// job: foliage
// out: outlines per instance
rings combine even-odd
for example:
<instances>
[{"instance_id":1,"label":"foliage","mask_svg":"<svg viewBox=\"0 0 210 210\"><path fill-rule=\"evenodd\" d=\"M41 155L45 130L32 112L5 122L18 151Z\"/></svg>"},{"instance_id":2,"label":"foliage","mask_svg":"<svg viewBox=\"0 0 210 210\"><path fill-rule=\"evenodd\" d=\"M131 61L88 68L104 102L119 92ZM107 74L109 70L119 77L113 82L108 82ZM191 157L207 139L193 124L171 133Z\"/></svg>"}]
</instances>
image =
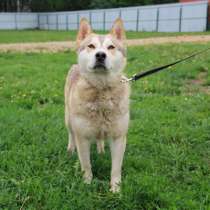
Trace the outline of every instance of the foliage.
<instances>
[{"instance_id":1,"label":"foliage","mask_svg":"<svg viewBox=\"0 0 210 210\"><path fill-rule=\"evenodd\" d=\"M40 11L67 11L76 10L87 9L89 6L91 0L84 0L86 1L80 0L56 0L58 1L52 0L31 0L31 10L35 12Z\"/></svg>"},{"instance_id":2,"label":"foliage","mask_svg":"<svg viewBox=\"0 0 210 210\"><path fill-rule=\"evenodd\" d=\"M64 11L79 10L90 9L111 8L116 7L133 6L144 5L153 4L170 3L179 1L177 0L105 0L107 1L99 0L67 0L1 0L0 3L0 11L4 11L6 12L13 11L17 11L19 6L20 11L26 10L30 10L34 12L55 11Z\"/></svg>"},{"instance_id":3,"label":"foliage","mask_svg":"<svg viewBox=\"0 0 210 210\"><path fill-rule=\"evenodd\" d=\"M92 0L90 6L90 8L108 8L119 7L134 6L145 5L154 4L171 3L178 2L175 0L109 0L105 1L99 0Z\"/></svg>"}]
</instances>

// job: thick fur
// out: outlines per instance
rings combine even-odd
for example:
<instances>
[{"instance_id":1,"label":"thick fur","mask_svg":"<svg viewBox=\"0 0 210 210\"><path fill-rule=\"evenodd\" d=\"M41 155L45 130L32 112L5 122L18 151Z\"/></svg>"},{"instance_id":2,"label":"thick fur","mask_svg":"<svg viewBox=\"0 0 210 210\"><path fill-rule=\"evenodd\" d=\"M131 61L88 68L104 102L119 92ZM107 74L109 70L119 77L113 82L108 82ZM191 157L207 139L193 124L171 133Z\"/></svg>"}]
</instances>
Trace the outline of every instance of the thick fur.
<instances>
[{"instance_id":1,"label":"thick fur","mask_svg":"<svg viewBox=\"0 0 210 210\"><path fill-rule=\"evenodd\" d=\"M122 78L122 72L126 64L126 48L123 43L125 38L122 21L118 19L115 23L110 34L105 36L93 34L87 20L81 19L80 28L77 39L78 51L78 64L72 66L66 79L65 90L65 121L69 134L69 140L68 151L73 152L77 148L82 170L84 174L85 183L90 183L92 179L92 175L90 159L90 146L91 142L96 141L97 145L97 149L99 153L104 152L104 140L109 141L112 158L111 185L111 189L114 193L119 191L119 185L121 181L121 170L124 152L126 145L126 138L129 121L129 84L121 82ZM105 65L107 70L94 69L95 60L95 56L98 51L106 53ZM114 49L109 49L110 44L114 46ZM96 48L90 47L91 42Z\"/></svg>"}]
</instances>

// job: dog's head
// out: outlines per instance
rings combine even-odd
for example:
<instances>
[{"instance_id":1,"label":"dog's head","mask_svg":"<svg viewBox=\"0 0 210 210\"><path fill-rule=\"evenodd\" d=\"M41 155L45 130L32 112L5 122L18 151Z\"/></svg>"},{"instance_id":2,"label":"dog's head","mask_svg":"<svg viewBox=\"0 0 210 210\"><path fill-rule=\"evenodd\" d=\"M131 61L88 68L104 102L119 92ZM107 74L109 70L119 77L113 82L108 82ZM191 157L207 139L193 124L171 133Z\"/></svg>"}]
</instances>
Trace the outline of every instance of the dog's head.
<instances>
[{"instance_id":1,"label":"dog's head","mask_svg":"<svg viewBox=\"0 0 210 210\"><path fill-rule=\"evenodd\" d=\"M105 35L100 35L93 33L90 25L87 20L83 18L80 22L79 33L78 31L77 39L78 61L80 68L81 73L85 74L116 75L122 72L126 64L126 47L124 43L125 41L125 33L123 25L122 20L118 18L115 22L109 34Z\"/></svg>"}]
</instances>

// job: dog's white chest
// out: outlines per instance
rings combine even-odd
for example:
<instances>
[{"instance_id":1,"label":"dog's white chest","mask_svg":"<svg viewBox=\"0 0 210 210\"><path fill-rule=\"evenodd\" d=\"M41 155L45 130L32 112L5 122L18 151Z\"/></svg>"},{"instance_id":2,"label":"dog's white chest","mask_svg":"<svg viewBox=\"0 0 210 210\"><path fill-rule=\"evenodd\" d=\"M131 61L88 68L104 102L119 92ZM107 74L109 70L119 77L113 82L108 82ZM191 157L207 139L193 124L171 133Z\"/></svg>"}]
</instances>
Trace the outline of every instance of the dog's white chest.
<instances>
[{"instance_id":1,"label":"dog's white chest","mask_svg":"<svg viewBox=\"0 0 210 210\"><path fill-rule=\"evenodd\" d=\"M128 123L129 119L129 107L128 98L129 94L125 86L120 85L113 88L98 89L85 83L84 85L78 85L72 95L70 108L71 112L71 122L74 127L80 128L80 134L84 135L84 136L97 139L110 138L118 136L123 133L127 132Z\"/></svg>"},{"instance_id":2,"label":"dog's white chest","mask_svg":"<svg viewBox=\"0 0 210 210\"><path fill-rule=\"evenodd\" d=\"M112 100L97 100L99 101L91 102L87 103L86 105L86 109L88 114L88 118L94 119L94 121L100 123L99 125L104 124L105 124L108 122L109 122L113 121L116 116L114 115L118 114L115 112L117 111Z\"/></svg>"}]
</instances>

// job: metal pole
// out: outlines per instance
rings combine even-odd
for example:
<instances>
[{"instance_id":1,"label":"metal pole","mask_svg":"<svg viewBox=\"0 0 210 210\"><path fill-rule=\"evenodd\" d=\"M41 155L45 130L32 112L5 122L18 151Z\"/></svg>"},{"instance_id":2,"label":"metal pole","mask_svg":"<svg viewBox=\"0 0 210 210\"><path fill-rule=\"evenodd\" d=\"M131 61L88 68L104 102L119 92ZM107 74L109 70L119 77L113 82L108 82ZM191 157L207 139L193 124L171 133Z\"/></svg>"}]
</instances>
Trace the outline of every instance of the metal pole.
<instances>
[{"instance_id":1,"label":"metal pole","mask_svg":"<svg viewBox=\"0 0 210 210\"><path fill-rule=\"evenodd\" d=\"M207 20L206 25L207 23L206 27L206 30L209 30L210 28L210 4L208 4L207 7Z\"/></svg>"},{"instance_id":2,"label":"metal pole","mask_svg":"<svg viewBox=\"0 0 210 210\"><path fill-rule=\"evenodd\" d=\"M69 24L68 17L68 13L66 16L66 29L68 32L69 28Z\"/></svg>"},{"instance_id":3,"label":"metal pole","mask_svg":"<svg viewBox=\"0 0 210 210\"><path fill-rule=\"evenodd\" d=\"M103 29L105 32L106 28L106 13L104 9L103 14Z\"/></svg>"},{"instance_id":4,"label":"metal pole","mask_svg":"<svg viewBox=\"0 0 210 210\"><path fill-rule=\"evenodd\" d=\"M136 30L138 33L139 29L139 14L140 12L138 7L137 11L137 15L136 24Z\"/></svg>"},{"instance_id":5,"label":"metal pole","mask_svg":"<svg viewBox=\"0 0 210 210\"><path fill-rule=\"evenodd\" d=\"M182 30L182 5L180 8L179 14L180 12L179 19L179 32L183 31Z\"/></svg>"},{"instance_id":6,"label":"metal pole","mask_svg":"<svg viewBox=\"0 0 210 210\"><path fill-rule=\"evenodd\" d=\"M79 29L79 20L80 22L79 17L79 13L77 11L77 29Z\"/></svg>"},{"instance_id":7,"label":"metal pole","mask_svg":"<svg viewBox=\"0 0 210 210\"><path fill-rule=\"evenodd\" d=\"M60 29L59 28L58 23L58 14L56 14L56 30Z\"/></svg>"},{"instance_id":8,"label":"metal pole","mask_svg":"<svg viewBox=\"0 0 210 210\"><path fill-rule=\"evenodd\" d=\"M47 27L49 31L49 18L47 13L46 17L47 23Z\"/></svg>"},{"instance_id":9,"label":"metal pole","mask_svg":"<svg viewBox=\"0 0 210 210\"><path fill-rule=\"evenodd\" d=\"M89 12L89 20L91 27L92 25L92 14L90 10Z\"/></svg>"},{"instance_id":10,"label":"metal pole","mask_svg":"<svg viewBox=\"0 0 210 210\"><path fill-rule=\"evenodd\" d=\"M38 24L37 28L40 29L40 14L38 12L37 17L37 26Z\"/></svg>"},{"instance_id":11,"label":"metal pole","mask_svg":"<svg viewBox=\"0 0 210 210\"><path fill-rule=\"evenodd\" d=\"M158 33L159 27L159 8L157 8L157 12L156 23L156 30Z\"/></svg>"},{"instance_id":12,"label":"metal pole","mask_svg":"<svg viewBox=\"0 0 210 210\"><path fill-rule=\"evenodd\" d=\"M17 14L16 12L14 17L15 19L15 29L17 30L18 29L17 18Z\"/></svg>"}]
</instances>

